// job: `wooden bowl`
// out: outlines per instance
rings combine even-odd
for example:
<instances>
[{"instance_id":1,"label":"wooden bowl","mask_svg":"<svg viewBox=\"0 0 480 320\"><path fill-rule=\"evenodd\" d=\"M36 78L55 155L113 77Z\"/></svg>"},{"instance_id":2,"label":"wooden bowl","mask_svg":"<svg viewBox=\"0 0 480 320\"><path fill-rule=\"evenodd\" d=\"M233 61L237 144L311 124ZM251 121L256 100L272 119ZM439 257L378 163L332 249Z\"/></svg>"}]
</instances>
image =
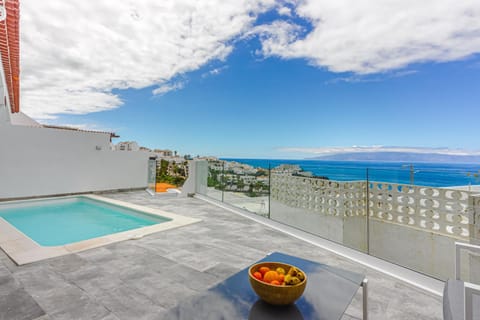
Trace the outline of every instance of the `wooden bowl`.
<instances>
[{"instance_id":1,"label":"wooden bowl","mask_svg":"<svg viewBox=\"0 0 480 320\"><path fill-rule=\"evenodd\" d=\"M307 280L307 276L304 271L292 265L279 262L262 262L252 265L249 269L248 274L250 283L252 288L261 299L270 304L277 305L287 305L296 301L303 293L306 287ZM291 267L295 267L305 275L305 279L296 285L283 285L285 286L273 285L256 279L253 275L254 273L264 266L269 268L271 270L276 270L276 268L281 267L287 272Z\"/></svg>"}]
</instances>

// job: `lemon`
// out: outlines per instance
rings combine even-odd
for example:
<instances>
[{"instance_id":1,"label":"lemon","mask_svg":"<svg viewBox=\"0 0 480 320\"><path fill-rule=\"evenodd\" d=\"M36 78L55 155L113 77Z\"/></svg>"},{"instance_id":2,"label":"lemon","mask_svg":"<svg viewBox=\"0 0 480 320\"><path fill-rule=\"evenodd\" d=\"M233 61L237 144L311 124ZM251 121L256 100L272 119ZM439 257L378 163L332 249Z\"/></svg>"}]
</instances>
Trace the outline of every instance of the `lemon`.
<instances>
[{"instance_id":1,"label":"lemon","mask_svg":"<svg viewBox=\"0 0 480 320\"><path fill-rule=\"evenodd\" d=\"M280 267L278 267L277 269L276 267L276 272L279 274L284 274L286 273L284 268Z\"/></svg>"}]
</instances>

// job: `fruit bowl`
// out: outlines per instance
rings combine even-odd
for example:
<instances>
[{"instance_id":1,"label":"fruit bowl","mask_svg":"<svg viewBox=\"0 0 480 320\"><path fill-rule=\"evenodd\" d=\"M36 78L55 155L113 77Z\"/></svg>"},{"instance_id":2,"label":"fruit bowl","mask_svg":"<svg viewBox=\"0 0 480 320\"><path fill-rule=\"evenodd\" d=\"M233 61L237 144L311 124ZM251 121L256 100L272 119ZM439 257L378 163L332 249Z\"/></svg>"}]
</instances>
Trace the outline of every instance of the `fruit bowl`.
<instances>
[{"instance_id":1,"label":"fruit bowl","mask_svg":"<svg viewBox=\"0 0 480 320\"><path fill-rule=\"evenodd\" d=\"M248 273L250 283L252 288L261 299L270 304L277 305L287 305L296 301L303 293L305 289L307 281L307 276L302 270L292 265L279 262L262 262L252 265L249 269ZM278 281L282 279L280 275L282 270L284 271L283 281Z\"/></svg>"}]
</instances>

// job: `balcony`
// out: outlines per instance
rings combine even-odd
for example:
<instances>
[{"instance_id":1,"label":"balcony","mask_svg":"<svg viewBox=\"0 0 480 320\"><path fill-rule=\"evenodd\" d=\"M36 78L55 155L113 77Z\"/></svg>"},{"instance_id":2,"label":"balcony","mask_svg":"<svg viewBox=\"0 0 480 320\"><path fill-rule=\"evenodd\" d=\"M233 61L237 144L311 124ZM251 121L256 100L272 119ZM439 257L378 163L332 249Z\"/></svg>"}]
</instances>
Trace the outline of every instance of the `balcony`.
<instances>
[{"instance_id":1,"label":"balcony","mask_svg":"<svg viewBox=\"0 0 480 320\"><path fill-rule=\"evenodd\" d=\"M169 194L153 197L142 191L103 194L103 196L160 209L186 216L203 219L199 223L147 236L141 239L126 241L56 258L22 266L15 266L4 253L0 251L0 319L162 319L163 314L180 302L207 289L273 251L278 251L354 271L365 273L369 280L369 319L442 319L441 298L437 289L442 287L442 282L418 275L417 280L400 280L397 266L386 263L381 267L355 262L361 260L344 257L355 251L338 246L336 251L335 244L312 235L268 219L239 210L233 210L196 198L182 198ZM362 319L362 295L361 288L342 319ZM329 243L334 246L327 249L325 243Z\"/></svg>"}]
</instances>

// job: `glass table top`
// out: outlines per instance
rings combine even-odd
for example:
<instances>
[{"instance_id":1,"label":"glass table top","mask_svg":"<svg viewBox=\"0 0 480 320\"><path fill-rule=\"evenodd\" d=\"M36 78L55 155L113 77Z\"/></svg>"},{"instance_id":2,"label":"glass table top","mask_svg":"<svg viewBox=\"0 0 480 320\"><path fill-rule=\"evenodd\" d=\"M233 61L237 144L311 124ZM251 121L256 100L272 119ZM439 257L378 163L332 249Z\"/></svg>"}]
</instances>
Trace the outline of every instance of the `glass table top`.
<instances>
[{"instance_id":1,"label":"glass table top","mask_svg":"<svg viewBox=\"0 0 480 320\"><path fill-rule=\"evenodd\" d=\"M306 272L308 278L306 288L301 298L293 304L286 306L276 306L270 305L260 300L251 287L248 278L248 268L243 269L210 289L194 297L181 302L178 306L170 310L165 318L186 320L197 319L260 319L264 320L273 319L281 320L286 319L292 320L309 319L329 320L340 319L351 302L365 277L361 274L326 265L277 252L275 252L258 261L282 262L294 265Z\"/></svg>"}]
</instances>

